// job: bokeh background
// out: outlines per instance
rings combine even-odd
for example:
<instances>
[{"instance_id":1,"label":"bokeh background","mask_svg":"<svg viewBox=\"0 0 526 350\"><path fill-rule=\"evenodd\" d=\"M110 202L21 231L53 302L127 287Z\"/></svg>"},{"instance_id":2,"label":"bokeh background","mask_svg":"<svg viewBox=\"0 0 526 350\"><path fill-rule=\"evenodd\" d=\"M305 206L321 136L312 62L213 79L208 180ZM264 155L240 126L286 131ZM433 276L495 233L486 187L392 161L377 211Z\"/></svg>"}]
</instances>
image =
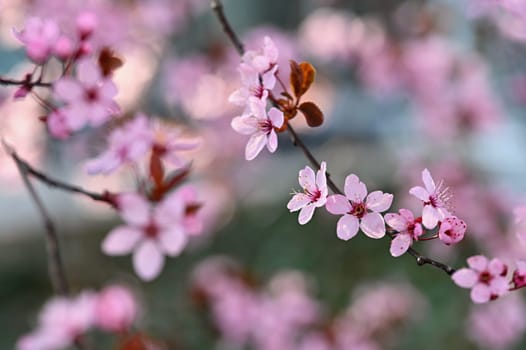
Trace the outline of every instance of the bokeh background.
<instances>
[{"instance_id":1,"label":"bokeh background","mask_svg":"<svg viewBox=\"0 0 526 350\"><path fill-rule=\"evenodd\" d=\"M311 223L301 227L285 207L293 189L297 187L297 171L308 163L283 133L277 153L248 162L243 159L245 139L230 129L230 119L241 112L228 103L228 95L240 85L236 65L240 62L205 0L145 1L83 1L42 1L0 0L0 75L18 77L31 68L11 31L22 26L28 15L49 16L63 22L85 8L98 12L111 44L126 63L116 74L120 103L128 115L140 110L184 127L188 134L202 136L203 145L189 156L195 169L191 179L200 189L206 215L205 231L180 257L169 260L161 276L152 283L141 283L133 273L129 257L113 258L102 255L99 242L119 221L114 212L101 204L37 185L58 226L67 273L74 290L96 289L113 282L126 283L138 292L144 311L138 326L152 337L165 340L170 349L227 349L208 309L195 300L195 268L212 256L226 256L237 262L255 290L264 290L273 277L284 271L300 271L309 282L310 293L321 305L326 319L340 314L357 299L357 291L385 284L408 292L410 302L394 294L385 298L392 304L409 303L402 318L375 336L381 349L521 349L525 347L526 309L521 291L488 305L472 305L467 291L456 287L441 270L417 266L411 257L390 258L388 240L373 241L360 235L346 243L335 237L336 218L319 209ZM341 186L348 173L357 173L370 188L396 194L393 209L408 206L416 209L420 204L408 195L408 189L420 183L421 169L428 168L451 187L455 213L469 224L466 238L459 246L447 247L436 241L416 245L420 251L454 266L462 266L467 256L480 252L508 261L526 257L526 248L516 239L513 208L526 202L526 130L524 112L526 101L526 13L480 1L319 0L263 1L224 0L226 14L249 48L257 48L265 35L271 36L280 49L280 75L287 79L289 59L310 61L318 70L316 81L307 98L319 104L327 117L322 127L311 129L298 117L293 122L318 159L327 161L332 178ZM9 157L0 155L0 349L11 349L17 338L33 326L41 306L53 294L47 275L43 227ZM94 190L115 190L133 187L133 176L126 170L111 176L88 177L84 172L83 163L103 149L105 130L86 130L63 142L51 139L37 117L43 113L33 100L13 101L11 88L1 88L0 93L0 132L28 162L52 175Z\"/></svg>"}]
</instances>

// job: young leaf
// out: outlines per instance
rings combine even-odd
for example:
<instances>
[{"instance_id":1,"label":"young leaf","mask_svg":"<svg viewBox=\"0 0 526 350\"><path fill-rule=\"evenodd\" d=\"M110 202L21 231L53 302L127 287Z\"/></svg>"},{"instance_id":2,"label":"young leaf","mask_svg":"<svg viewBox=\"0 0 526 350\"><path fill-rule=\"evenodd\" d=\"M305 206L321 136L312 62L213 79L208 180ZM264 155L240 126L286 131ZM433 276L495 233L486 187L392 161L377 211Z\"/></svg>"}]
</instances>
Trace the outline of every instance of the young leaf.
<instances>
[{"instance_id":1,"label":"young leaf","mask_svg":"<svg viewBox=\"0 0 526 350\"><path fill-rule=\"evenodd\" d=\"M323 113L315 103L311 102L303 102L298 108L304 115L306 119L307 123L310 127L315 127L319 126L323 123L324 117Z\"/></svg>"}]
</instances>

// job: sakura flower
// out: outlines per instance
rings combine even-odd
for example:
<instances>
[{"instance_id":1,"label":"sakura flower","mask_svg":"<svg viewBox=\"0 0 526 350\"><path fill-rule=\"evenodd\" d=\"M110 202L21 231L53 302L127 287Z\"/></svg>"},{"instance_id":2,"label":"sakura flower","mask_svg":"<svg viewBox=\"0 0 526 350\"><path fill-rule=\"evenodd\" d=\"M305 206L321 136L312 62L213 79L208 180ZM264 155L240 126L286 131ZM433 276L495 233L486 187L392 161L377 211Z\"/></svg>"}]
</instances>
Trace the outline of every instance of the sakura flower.
<instances>
[{"instance_id":1,"label":"sakura flower","mask_svg":"<svg viewBox=\"0 0 526 350\"><path fill-rule=\"evenodd\" d=\"M452 276L453 281L459 286L463 288L471 288L471 299L476 303L484 303L497 298L505 294L508 290L508 280L506 279L507 267L501 260L495 258L490 261L485 256L477 255L466 259L470 268L462 268L455 272Z\"/></svg>"},{"instance_id":2,"label":"sakura flower","mask_svg":"<svg viewBox=\"0 0 526 350\"><path fill-rule=\"evenodd\" d=\"M243 57L243 61L256 70L260 74L263 85L268 89L273 89L276 81L275 75L278 69L277 62L279 54L278 50L273 41L267 35L264 39L264 45L261 51L254 51L250 50L245 53Z\"/></svg>"},{"instance_id":3,"label":"sakura flower","mask_svg":"<svg viewBox=\"0 0 526 350\"><path fill-rule=\"evenodd\" d=\"M463 239L467 227L464 221L454 216L451 216L446 218L441 222L438 234L440 240L447 245L453 244L457 243Z\"/></svg>"},{"instance_id":4,"label":"sakura flower","mask_svg":"<svg viewBox=\"0 0 526 350\"><path fill-rule=\"evenodd\" d=\"M415 219L413 213L407 209L400 209L399 214L389 213L385 215L385 222L391 227L397 231L396 237L391 242L390 252L393 257L398 257L404 254L412 244L413 240L417 240L423 233L423 229L421 223L422 219L420 217Z\"/></svg>"},{"instance_id":5,"label":"sakura flower","mask_svg":"<svg viewBox=\"0 0 526 350\"><path fill-rule=\"evenodd\" d=\"M245 153L246 160L253 160L261 151L266 145L271 154L278 148L278 141L277 134L275 130L281 128L284 122L284 116L282 112L276 108L271 108L267 114L265 107L266 103L256 98L250 98L250 109L253 115L247 116L239 116L234 118L231 123L232 128L239 133L251 136L246 146Z\"/></svg>"},{"instance_id":6,"label":"sakura flower","mask_svg":"<svg viewBox=\"0 0 526 350\"><path fill-rule=\"evenodd\" d=\"M516 263L517 268L516 269L513 274L512 280L514 287L514 289L517 289L522 288L526 286L526 261L522 260L518 260Z\"/></svg>"},{"instance_id":7,"label":"sakura flower","mask_svg":"<svg viewBox=\"0 0 526 350\"><path fill-rule=\"evenodd\" d=\"M60 79L54 84L53 88L55 96L67 105L61 109L67 120L69 128L73 131L79 130L88 124L92 126L99 126L108 121L111 116L119 112L119 107L113 99L117 93L117 88L111 80L102 76L101 72L98 66L90 60L86 59L78 63L77 74L77 78L68 77L64 77Z\"/></svg>"},{"instance_id":8,"label":"sakura flower","mask_svg":"<svg viewBox=\"0 0 526 350\"><path fill-rule=\"evenodd\" d=\"M126 223L112 230L106 237L102 243L102 251L109 255L125 255L133 252L133 262L134 268L139 277L146 281L151 281L159 275L163 267L165 254L173 257L180 254L187 242L187 236L182 227L181 222L183 207L179 201L162 202L153 207L147 200L140 195L135 193L120 194L116 199L119 212Z\"/></svg>"},{"instance_id":9,"label":"sakura flower","mask_svg":"<svg viewBox=\"0 0 526 350\"><path fill-rule=\"evenodd\" d=\"M324 206L327 200L328 190L326 181L326 163L322 162L315 176L314 170L308 166L307 166L299 172L299 183L303 189L304 193L296 193L288 203L287 208L292 212L300 210L298 222L302 225L310 221L313 215L315 208Z\"/></svg>"},{"instance_id":10,"label":"sakura flower","mask_svg":"<svg viewBox=\"0 0 526 350\"><path fill-rule=\"evenodd\" d=\"M25 45L27 57L37 64L42 64L50 58L54 46L60 35L60 31L58 26L55 21L48 19L44 19L33 17L26 21L24 29L20 31L12 30L16 38Z\"/></svg>"},{"instance_id":11,"label":"sakura flower","mask_svg":"<svg viewBox=\"0 0 526 350\"><path fill-rule=\"evenodd\" d=\"M425 227L429 229L433 229L437 225L439 221L444 219L450 215L446 207L450 198L447 187L443 189L443 183L441 180L437 187L428 169L424 169L422 173L422 177L425 187L417 186L410 189L409 193L416 197L424 202L424 205L422 218L422 222Z\"/></svg>"},{"instance_id":12,"label":"sakura flower","mask_svg":"<svg viewBox=\"0 0 526 350\"><path fill-rule=\"evenodd\" d=\"M268 97L268 89L271 89L270 86L263 85L260 81L258 71L248 64L241 63L239 70L241 78L242 87L232 93L229 97L229 102L242 107L247 107L244 114L248 111L248 106L250 101L250 97L255 97L263 101L266 101Z\"/></svg>"},{"instance_id":13,"label":"sakura flower","mask_svg":"<svg viewBox=\"0 0 526 350\"><path fill-rule=\"evenodd\" d=\"M359 180L358 176L352 174L346 177L344 190L346 196L338 194L328 197L326 208L331 214L338 215L344 214L339 220L337 226L337 236L343 240L349 240L357 234L359 227L368 237L376 239L382 238L385 234L385 225L383 217L380 213L387 210L391 205L393 199L393 195L379 191L374 191L367 195L367 189L365 184Z\"/></svg>"},{"instance_id":14,"label":"sakura flower","mask_svg":"<svg viewBox=\"0 0 526 350\"><path fill-rule=\"evenodd\" d=\"M153 147L152 151L157 153L162 158L174 166L181 167L186 165L180 155L180 152L192 150L198 147L200 143L199 138L182 138L179 130L171 130L164 125L158 124L151 125L153 140Z\"/></svg>"},{"instance_id":15,"label":"sakura flower","mask_svg":"<svg viewBox=\"0 0 526 350\"><path fill-rule=\"evenodd\" d=\"M21 350L53 350L65 348L74 344L75 340L84 334L93 326L96 295L90 292L84 292L74 299L58 297L48 302L44 307L40 315L38 328L33 332L21 338L17 344L17 348Z\"/></svg>"},{"instance_id":16,"label":"sakura flower","mask_svg":"<svg viewBox=\"0 0 526 350\"><path fill-rule=\"evenodd\" d=\"M123 126L113 131L109 137L109 145L108 149L96 158L89 161L86 165L86 169L89 174L109 174L125 163L130 163L136 161L147 153L151 149L153 141L153 137L150 131L147 117L139 113L135 119L129 122Z\"/></svg>"},{"instance_id":17,"label":"sakura flower","mask_svg":"<svg viewBox=\"0 0 526 350\"><path fill-rule=\"evenodd\" d=\"M188 235L198 235L202 233L204 224L204 219L201 214L202 212L200 209L202 202L199 198L198 190L193 185L184 185L179 188L167 196L164 200L164 202L175 201L181 202L184 207L184 212L182 222L184 230Z\"/></svg>"},{"instance_id":18,"label":"sakura flower","mask_svg":"<svg viewBox=\"0 0 526 350\"><path fill-rule=\"evenodd\" d=\"M110 286L101 291L97 298L95 308L95 322L99 328L112 332L125 332L134 322L138 312L138 307L137 302L133 294L128 289L117 285Z\"/></svg>"}]
</instances>

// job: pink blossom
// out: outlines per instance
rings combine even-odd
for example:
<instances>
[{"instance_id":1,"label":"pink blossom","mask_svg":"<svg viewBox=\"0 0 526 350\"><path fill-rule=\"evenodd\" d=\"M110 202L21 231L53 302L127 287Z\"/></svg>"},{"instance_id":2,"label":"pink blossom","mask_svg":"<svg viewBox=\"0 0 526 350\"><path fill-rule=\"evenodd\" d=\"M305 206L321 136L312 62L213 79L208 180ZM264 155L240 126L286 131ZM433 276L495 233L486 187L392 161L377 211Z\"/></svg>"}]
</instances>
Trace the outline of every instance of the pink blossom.
<instances>
[{"instance_id":1,"label":"pink blossom","mask_svg":"<svg viewBox=\"0 0 526 350\"><path fill-rule=\"evenodd\" d=\"M102 243L102 251L109 255L125 255L133 252L133 262L134 268L139 277L146 281L151 281L159 275L164 265L164 255L173 256L179 255L187 243L187 236L182 226L181 222L184 208L179 201L161 202L154 207L143 197L135 192L118 195L117 204L119 212L126 224L113 229L106 237Z\"/></svg>"},{"instance_id":2,"label":"pink blossom","mask_svg":"<svg viewBox=\"0 0 526 350\"><path fill-rule=\"evenodd\" d=\"M96 295L90 292L85 292L73 299L62 297L58 297L48 302L44 307L40 315L37 329L33 332L21 338L17 344L17 348L21 350L55 350L67 347L73 344L78 337L86 333L93 326Z\"/></svg>"},{"instance_id":3,"label":"pink blossom","mask_svg":"<svg viewBox=\"0 0 526 350\"><path fill-rule=\"evenodd\" d=\"M522 260L518 260L517 262L516 260L516 269L513 273L512 281L513 283L513 288L516 289L522 288L526 286L526 261Z\"/></svg>"},{"instance_id":4,"label":"pink blossom","mask_svg":"<svg viewBox=\"0 0 526 350\"><path fill-rule=\"evenodd\" d=\"M299 183L303 189L303 193L296 193L288 203L287 208L292 212L300 210L298 222L302 225L310 221L313 215L315 208L324 206L326 204L328 192L326 176L326 163L322 161L320 168L315 175L314 170L308 166L307 166L299 172Z\"/></svg>"},{"instance_id":5,"label":"pink blossom","mask_svg":"<svg viewBox=\"0 0 526 350\"><path fill-rule=\"evenodd\" d=\"M251 115L240 116L233 118L231 125L233 129L239 133L251 136L245 148L245 156L246 160L253 160L261 151L266 146L271 153L275 152L278 146L278 138L275 129L279 129L284 124L284 116L282 112L276 108L271 108L267 114L265 107L265 102L253 97L250 100L250 105Z\"/></svg>"},{"instance_id":6,"label":"pink blossom","mask_svg":"<svg viewBox=\"0 0 526 350\"><path fill-rule=\"evenodd\" d=\"M167 196L164 200L164 202L177 201L181 202L184 208L182 223L184 230L188 235L199 235L203 232L204 219L201 214L203 212L200 209L202 202L199 197L199 193L195 187L191 185L184 185L179 188Z\"/></svg>"},{"instance_id":7,"label":"pink blossom","mask_svg":"<svg viewBox=\"0 0 526 350\"><path fill-rule=\"evenodd\" d=\"M460 242L464 237L467 227L464 221L454 216L451 216L446 218L441 222L438 234L440 240L447 245L454 244Z\"/></svg>"},{"instance_id":8,"label":"pink blossom","mask_svg":"<svg viewBox=\"0 0 526 350\"><path fill-rule=\"evenodd\" d=\"M47 116L46 121L48 129L51 135L59 139L64 139L68 138L71 134L71 130L69 128L67 120L65 116L60 109L56 109Z\"/></svg>"},{"instance_id":9,"label":"pink blossom","mask_svg":"<svg viewBox=\"0 0 526 350\"><path fill-rule=\"evenodd\" d=\"M128 289L117 285L110 286L101 291L97 298L95 308L95 322L101 329L112 332L124 332L132 325L136 318L138 311L138 307L137 302L134 296Z\"/></svg>"},{"instance_id":10,"label":"pink blossom","mask_svg":"<svg viewBox=\"0 0 526 350\"><path fill-rule=\"evenodd\" d=\"M450 215L446 207L450 198L447 187L443 189L443 183L441 180L437 187L428 169L424 169L422 173L422 177L425 187L425 188L418 186L411 188L409 192L411 194L424 202L422 221L424 226L429 229L433 229L437 225L439 221L444 219Z\"/></svg>"},{"instance_id":11,"label":"pink blossom","mask_svg":"<svg viewBox=\"0 0 526 350\"><path fill-rule=\"evenodd\" d=\"M118 113L120 109L113 99L117 93L117 88L113 82L108 78L103 77L99 68L92 60L85 59L78 64L77 71L77 78L63 77L56 82L53 87L55 96L66 104L61 110L67 120L69 129L73 131L79 130L88 124L95 127L99 126L108 121L111 115Z\"/></svg>"},{"instance_id":12,"label":"pink blossom","mask_svg":"<svg viewBox=\"0 0 526 350\"><path fill-rule=\"evenodd\" d=\"M181 137L181 131L179 130L171 129L165 125L154 123L151 127L151 131L153 138L153 151L157 153L160 157L175 167L182 167L186 165L185 161L181 158L180 153L181 152L192 150L197 148L201 142L199 138L185 138Z\"/></svg>"},{"instance_id":13,"label":"pink blossom","mask_svg":"<svg viewBox=\"0 0 526 350\"><path fill-rule=\"evenodd\" d=\"M470 268L462 268L455 272L452 276L453 281L459 286L463 288L471 288L471 299L476 303L484 303L497 298L505 294L508 290L508 280L506 279L507 267L501 260L495 258L490 261L485 257L481 255L477 255L466 259Z\"/></svg>"},{"instance_id":14,"label":"pink blossom","mask_svg":"<svg viewBox=\"0 0 526 350\"><path fill-rule=\"evenodd\" d=\"M142 114L138 114L134 119L121 127L112 131L109 137L109 141L108 149L96 158L89 161L86 165L86 169L89 174L109 174L124 164L134 162L138 160L151 150L153 140L153 136L150 130L148 120L146 116Z\"/></svg>"},{"instance_id":15,"label":"pink blossom","mask_svg":"<svg viewBox=\"0 0 526 350\"><path fill-rule=\"evenodd\" d=\"M328 197L326 209L332 214L337 215L344 214L339 220L337 226L337 236L343 240L348 240L355 236L360 228L368 237L376 239L382 238L385 234L385 225L383 217L380 213L387 210L391 205L394 195L377 191L371 192L368 196L366 185L359 180L358 176L352 174L346 177L344 190L346 196L338 194Z\"/></svg>"},{"instance_id":16,"label":"pink blossom","mask_svg":"<svg viewBox=\"0 0 526 350\"><path fill-rule=\"evenodd\" d=\"M54 46L60 34L59 28L55 21L48 19L44 19L33 17L26 21L24 29L20 31L12 30L16 38L25 45L27 57L37 64L42 64L50 58Z\"/></svg>"},{"instance_id":17,"label":"pink blossom","mask_svg":"<svg viewBox=\"0 0 526 350\"><path fill-rule=\"evenodd\" d=\"M83 40L90 36L93 32L96 27L97 27L98 21L97 17L95 13L86 11L79 14L76 19L76 27L80 37L82 41Z\"/></svg>"},{"instance_id":18,"label":"pink blossom","mask_svg":"<svg viewBox=\"0 0 526 350\"><path fill-rule=\"evenodd\" d=\"M385 215L385 222L391 227L397 231L396 237L391 242L390 252L393 257L397 257L403 255L409 248L412 244L413 240L417 240L423 233L421 222L422 220L420 217L415 219L412 212L407 209L400 209L399 214L389 213Z\"/></svg>"},{"instance_id":19,"label":"pink blossom","mask_svg":"<svg viewBox=\"0 0 526 350\"><path fill-rule=\"evenodd\" d=\"M279 54L278 50L273 41L267 35L264 39L264 44L262 49L258 51L248 50L243 56L243 62L254 68L256 72L260 75L264 87L271 90L274 86L276 81L275 75L278 69L277 62Z\"/></svg>"}]
</instances>

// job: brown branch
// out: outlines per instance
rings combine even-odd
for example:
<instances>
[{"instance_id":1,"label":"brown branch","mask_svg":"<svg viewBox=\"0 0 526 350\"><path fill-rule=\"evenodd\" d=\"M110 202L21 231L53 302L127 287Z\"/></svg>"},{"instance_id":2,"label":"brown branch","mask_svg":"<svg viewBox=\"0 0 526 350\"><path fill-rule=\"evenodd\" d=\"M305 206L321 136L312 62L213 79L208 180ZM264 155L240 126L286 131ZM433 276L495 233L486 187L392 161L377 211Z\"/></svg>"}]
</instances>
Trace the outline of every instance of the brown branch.
<instances>
[{"instance_id":1,"label":"brown branch","mask_svg":"<svg viewBox=\"0 0 526 350\"><path fill-rule=\"evenodd\" d=\"M244 47L229 22L224 13L223 5L220 0L212 0L211 6L223 28L224 31L240 55L241 57L244 53ZM426 265L430 265L443 271L448 275L452 275L456 270L452 267L423 255L414 249L410 247L407 252L414 258L419 266ZM312 165L318 169L320 168L320 163L304 143L292 127L288 121L286 121L287 129L291 137L293 144L301 149L306 157ZM327 174L327 184L332 191L337 194L343 194L343 193ZM396 233L388 232L387 236L392 239L395 237Z\"/></svg>"},{"instance_id":2,"label":"brown branch","mask_svg":"<svg viewBox=\"0 0 526 350\"><path fill-rule=\"evenodd\" d=\"M0 77L0 85L9 86L26 86L30 89L33 87L44 87L48 88L52 86L52 85L53 84L40 81L40 79L36 81L32 82L25 79L23 80L17 80L6 78L4 78Z\"/></svg>"},{"instance_id":3,"label":"brown branch","mask_svg":"<svg viewBox=\"0 0 526 350\"><path fill-rule=\"evenodd\" d=\"M17 155L13 148L9 146L6 142L2 140L4 150L9 154L14 161L19 171L25 186L28 191L40 214L43 221L46 232L46 242L48 261L48 269L51 281L55 294L65 296L69 294L69 288L60 252L58 238L55 226L41 199L29 179L29 174L26 167Z\"/></svg>"}]
</instances>

